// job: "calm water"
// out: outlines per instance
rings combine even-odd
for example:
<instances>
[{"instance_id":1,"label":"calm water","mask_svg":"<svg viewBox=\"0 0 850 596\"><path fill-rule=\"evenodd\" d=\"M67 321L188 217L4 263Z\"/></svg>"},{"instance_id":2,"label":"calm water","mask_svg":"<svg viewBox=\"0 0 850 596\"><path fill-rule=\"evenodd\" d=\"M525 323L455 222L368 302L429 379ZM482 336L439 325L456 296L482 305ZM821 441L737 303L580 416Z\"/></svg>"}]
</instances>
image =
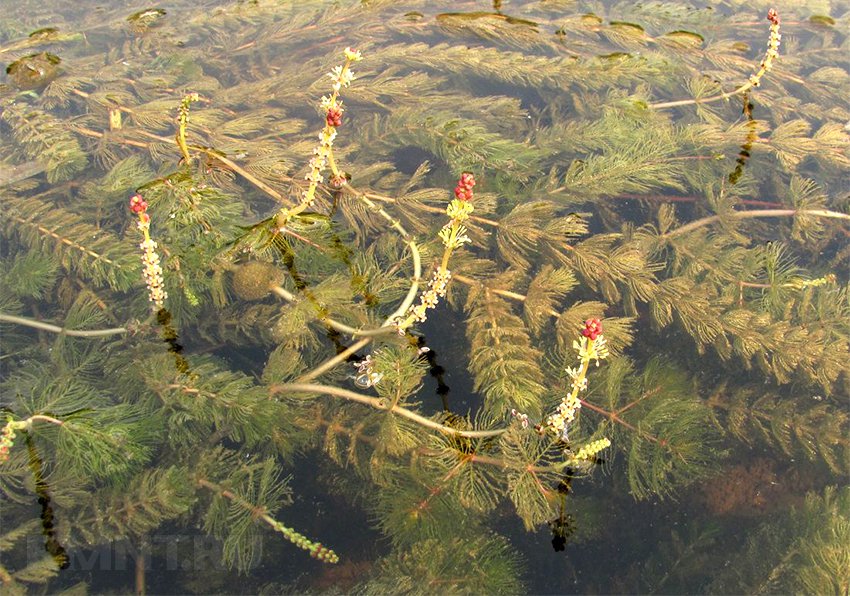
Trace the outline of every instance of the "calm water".
<instances>
[{"instance_id":1,"label":"calm water","mask_svg":"<svg viewBox=\"0 0 850 596\"><path fill-rule=\"evenodd\" d=\"M39 2L6 0L0 19L0 203L3 215L0 270L0 404L8 421L0 470L0 581L10 593L445 593L846 593L850 584L850 291L850 61L850 2L739 3L527 1L485 2ZM460 173L477 177L468 242L451 253L449 294L405 335L382 334L321 374L309 372L355 343L350 329L376 329L400 306L415 278L409 238L420 248L422 291L445 251L437 236ZM319 107L347 46L361 51L332 150L347 188L322 183L303 215L279 215L283 204L296 212L328 109ZM544 427L566 394L584 320L599 317L612 354L591 365L578 416L563 443ZM145 199L169 297L152 311L142 276L139 221L126 206L136 191ZM323 563L293 544L292 530L335 551L339 563ZM181 99L194 92L186 130L188 163L175 142ZM766 58L771 6L782 20L779 56ZM574 459L580 447L605 437L613 444L590 459ZM493 430L489 438L450 438L451 429ZM107 330L80 338L61 331ZM762 65L759 86L745 85Z\"/></svg>"}]
</instances>

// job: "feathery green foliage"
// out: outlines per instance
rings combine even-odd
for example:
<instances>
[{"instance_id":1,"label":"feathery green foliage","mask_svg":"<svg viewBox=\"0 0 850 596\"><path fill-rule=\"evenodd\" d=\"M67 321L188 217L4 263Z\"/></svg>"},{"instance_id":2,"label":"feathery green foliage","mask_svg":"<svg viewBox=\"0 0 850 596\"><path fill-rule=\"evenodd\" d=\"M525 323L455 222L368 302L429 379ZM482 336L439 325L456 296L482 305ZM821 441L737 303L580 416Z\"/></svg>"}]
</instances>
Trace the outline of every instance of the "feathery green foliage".
<instances>
[{"instance_id":1,"label":"feathery green foliage","mask_svg":"<svg viewBox=\"0 0 850 596\"><path fill-rule=\"evenodd\" d=\"M848 436L850 417L844 409L816 395L807 399L795 400L745 387L730 395L722 388L712 395L709 403L716 413L716 421L724 420L720 426L748 445L761 444L777 448L790 458L801 454L811 461L823 461L836 475L846 472L847 458L850 453L850 440Z\"/></svg>"},{"instance_id":2,"label":"feathery green foliage","mask_svg":"<svg viewBox=\"0 0 850 596\"><path fill-rule=\"evenodd\" d=\"M1 198L4 209L4 228L11 234L19 235L21 241L30 247L42 250L47 254L52 254L67 271L79 274L100 286L105 285L117 290L127 290L137 278L139 268L133 250L108 231L98 229L73 212L35 198L23 198L7 196Z\"/></svg>"},{"instance_id":3,"label":"feathery green foliage","mask_svg":"<svg viewBox=\"0 0 850 596\"><path fill-rule=\"evenodd\" d=\"M850 534L850 489L828 486L821 494L811 493L807 495L804 504L778 519L765 522L749 539L737 558L741 562L722 573L709 587L710 591L743 591L751 593L780 592L807 593L845 593L850 585L850 557L846 547Z\"/></svg>"},{"instance_id":4,"label":"feathery green foliage","mask_svg":"<svg viewBox=\"0 0 850 596\"><path fill-rule=\"evenodd\" d=\"M513 407L536 416L542 414L542 398L545 391L544 378L538 362L542 354L532 346L530 334L526 329L521 318L514 313L509 302L484 287L472 289L466 306L470 314L467 327L472 351L469 366L475 377L476 389L482 391L486 398L486 407L492 412L504 412Z\"/></svg>"},{"instance_id":5,"label":"feathery green foliage","mask_svg":"<svg viewBox=\"0 0 850 596\"><path fill-rule=\"evenodd\" d=\"M607 419L606 424L616 438L612 442L627 454L629 487L637 499L644 499L652 495L663 497L672 495L679 488L709 474L716 465L721 454L717 449L717 436L709 424L710 410L694 392L694 388L680 371L659 359L649 361L639 376L634 374L633 364L626 359L611 361L603 372L604 380L599 384L602 394L599 405L594 404L594 394L589 394L584 416L593 416L592 411Z\"/></svg>"},{"instance_id":6,"label":"feathery green foliage","mask_svg":"<svg viewBox=\"0 0 850 596\"><path fill-rule=\"evenodd\" d=\"M18 142L27 156L44 164L48 182L53 183L68 180L85 168L87 164L87 158L78 141L65 127L62 123L43 110L23 104L6 103L3 107L2 120L11 127L13 136Z\"/></svg>"},{"instance_id":7,"label":"feathery green foliage","mask_svg":"<svg viewBox=\"0 0 850 596\"><path fill-rule=\"evenodd\" d=\"M430 594L439 591L446 594L513 594L522 590L522 584L518 578L520 567L506 540L500 536L484 535L477 537L457 536L447 543L439 540L426 540L409 549L381 560L377 576L361 587L360 593Z\"/></svg>"}]
</instances>

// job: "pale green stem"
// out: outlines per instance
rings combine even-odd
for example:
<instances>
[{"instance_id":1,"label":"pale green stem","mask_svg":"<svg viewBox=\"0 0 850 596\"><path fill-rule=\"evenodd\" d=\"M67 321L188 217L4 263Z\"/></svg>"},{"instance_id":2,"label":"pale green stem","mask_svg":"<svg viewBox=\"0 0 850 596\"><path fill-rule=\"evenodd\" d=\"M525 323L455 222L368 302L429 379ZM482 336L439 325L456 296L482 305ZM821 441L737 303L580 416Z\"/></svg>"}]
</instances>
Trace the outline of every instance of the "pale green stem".
<instances>
[{"instance_id":1,"label":"pale green stem","mask_svg":"<svg viewBox=\"0 0 850 596\"><path fill-rule=\"evenodd\" d=\"M723 216L718 215L710 216L691 222L664 234L659 237L662 239L667 239L675 237L720 220L725 217L739 219L766 217L785 217L799 215L807 215L817 217L841 219L850 220L850 214L820 209L803 209L799 210L789 209L767 209L763 210L734 211Z\"/></svg>"},{"instance_id":2,"label":"pale green stem","mask_svg":"<svg viewBox=\"0 0 850 596\"><path fill-rule=\"evenodd\" d=\"M446 426L405 408L397 406L391 406L385 399L363 395L343 388L314 384L293 383L270 386L271 394L289 391L307 393L316 393L334 396L370 406L376 409L392 412L415 422L425 427L450 435L472 438L482 438L498 436L504 433L506 429L482 431L465 431Z\"/></svg>"},{"instance_id":3,"label":"pale green stem","mask_svg":"<svg viewBox=\"0 0 850 596\"><path fill-rule=\"evenodd\" d=\"M327 325L335 330L353 336L351 337L374 336L384 335L395 332L393 328L388 326L371 329L358 329L332 319L327 317L321 317L320 320ZM297 302L298 298L280 286L273 286L269 290L290 302Z\"/></svg>"},{"instance_id":4,"label":"pale green stem","mask_svg":"<svg viewBox=\"0 0 850 596\"><path fill-rule=\"evenodd\" d=\"M377 213L390 224L391 227L398 231L409 247L414 261L414 276L407 294L405 298L400 305L385 321L382 325L382 328L388 326L394 320L404 314L415 300L418 294L419 286L422 275L421 256L417 246L399 220L393 217L381 207L375 203L364 193L357 191L357 189L345 182L343 186L353 193L372 210Z\"/></svg>"},{"instance_id":5,"label":"pale green stem","mask_svg":"<svg viewBox=\"0 0 850 596\"><path fill-rule=\"evenodd\" d=\"M302 382L314 379L343 362L352 354L365 347L369 344L374 336L381 335L395 330L391 325L394 320L404 314L416 298L419 288L422 272L421 256L418 247L398 221L393 219L383 208L378 207L377 211L406 239L414 261L414 276L407 294L397 309L386 318L379 329L368 331L360 331L349 328L356 332L354 335L364 336L364 338L329 360L297 379ZM294 301L296 297L282 288L276 287L271 290L290 302ZM367 198L360 196L366 203L374 208L377 206Z\"/></svg>"},{"instance_id":6,"label":"pale green stem","mask_svg":"<svg viewBox=\"0 0 850 596\"><path fill-rule=\"evenodd\" d=\"M664 109L688 105L711 103L717 101L723 100L738 95L742 94L749 90L753 85L750 81L734 90L706 98L698 99L697 98L664 102L648 104L650 108L657 109Z\"/></svg>"},{"instance_id":7,"label":"pale green stem","mask_svg":"<svg viewBox=\"0 0 850 596\"><path fill-rule=\"evenodd\" d=\"M123 327L94 330L76 330L68 329L55 325L19 316L4 314L0 313L0 322L5 322L17 324L68 336L92 338L127 333L127 329Z\"/></svg>"},{"instance_id":8,"label":"pale green stem","mask_svg":"<svg viewBox=\"0 0 850 596\"><path fill-rule=\"evenodd\" d=\"M9 420L5 426L14 430L28 432L30 431L34 422L46 422L57 426L61 426L65 425L65 422L50 416L44 415L34 415L22 420Z\"/></svg>"},{"instance_id":9,"label":"pale green stem","mask_svg":"<svg viewBox=\"0 0 850 596\"><path fill-rule=\"evenodd\" d=\"M325 372L332 369L345 361L348 357L367 346L372 341L373 337L366 337L352 345L332 358L326 361L317 367L301 376L296 380L300 383L305 383L318 377Z\"/></svg>"},{"instance_id":10,"label":"pale green stem","mask_svg":"<svg viewBox=\"0 0 850 596\"><path fill-rule=\"evenodd\" d=\"M421 257L415 243L412 240L408 242L414 261L414 276L412 280L411 285L405 298L397 309L386 319L382 325L383 328L391 324L391 322L405 313L417 297L422 273Z\"/></svg>"}]
</instances>

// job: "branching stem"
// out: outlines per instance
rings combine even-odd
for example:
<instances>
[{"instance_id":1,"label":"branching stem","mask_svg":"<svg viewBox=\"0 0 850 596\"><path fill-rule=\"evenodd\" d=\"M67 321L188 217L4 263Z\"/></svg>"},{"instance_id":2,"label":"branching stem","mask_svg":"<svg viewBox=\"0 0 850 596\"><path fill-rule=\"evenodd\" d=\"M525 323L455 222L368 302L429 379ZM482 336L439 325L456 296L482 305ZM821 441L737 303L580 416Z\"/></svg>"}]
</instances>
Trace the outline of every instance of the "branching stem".
<instances>
[{"instance_id":1,"label":"branching stem","mask_svg":"<svg viewBox=\"0 0 850 596\"><path fill-rule=\"evenodd\" d=\"M92 338L93 337L101 337L127 333L128 329L124 327L111 328L96 330L74 330L28 318L0 313L0 322L13 323L68 336Z\"/></svg>"},{"instance_id":2,"label":"branching stem","mask_svg":"<svg viewBox=\"0 0 850 596\"><path fill-rule=\"evenodd\" d=\"M724 216L716 215L710 216L693 221L661 235L660 239L667 239L682 235L695 229L720 221L723 217L727 217L737 219L742 219L766 217L781 217L798 216L798 215L837 219L850 220L850 214L822 209L765 209L759 210L735 211Z\"/></svg>"},{"instance_id":3,"label":"branching stem","mask_svg":"<svg viewBox=\"0 0 850 596\"><path fill-rule=\"evenodd\" d=\"M308 393L316 393L334 396L370 406L376 409L395 413L425 427L450 435L472 438L481 438L498 436L504 433L505 429L471 431L459 430L442 424L405 408L398 406L393 407L384 399L361 394L342 388L316 384L293 383L287 384L273 385L269 387L270 395L287 392Z\"/></svg>"},{"instance_id":4,"label":"branching stem","mask_svg":"<svg viewBox=\"0 0 850 596\"><path fill-rule=\"evenodd\" d=\"M661 443L659 439L653 435L639 429L619 416L617 412L607 410L583 399L579 399L583 408L587 408L602 415L612 421L634 432L636 432L641 436L652 442Z\"/></svg>"}]
</instances>

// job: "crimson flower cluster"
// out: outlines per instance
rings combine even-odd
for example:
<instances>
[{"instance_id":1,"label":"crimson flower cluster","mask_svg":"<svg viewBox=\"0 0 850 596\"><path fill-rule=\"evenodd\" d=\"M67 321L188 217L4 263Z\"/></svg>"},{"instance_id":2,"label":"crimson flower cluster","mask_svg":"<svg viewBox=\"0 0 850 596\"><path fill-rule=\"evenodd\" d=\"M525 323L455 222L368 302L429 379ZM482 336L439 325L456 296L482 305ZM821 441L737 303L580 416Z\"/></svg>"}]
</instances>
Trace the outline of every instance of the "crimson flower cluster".
<instances>
[{"instance_id":1,"label":"crimson flower cluster","mask_svg":"<svg viewBox=\"0 0 850 596\"><path fill-rule=\"evenodd\" d=\"M770 8L767 15L767 19L774 25L779 25L780 21L778 13L774 8Z\"/></svg>"},{"instance_id":2,"label":"crimson flower cluster","mask_svg":"<svg viewBox=\"0 0 850 596\"><path fill-rule=\"evenodd\" d=\"M596 340L598 336L602 335L602 325L600 319L596 318L586 319L585 327L582 331L582 335L586 337L592 341Z\"/></svg>"},{"instance_id":3,"label":"crimson flower cluster","mask_svg":"<svg viewBox=\"0 0 850 596\"><path fill-rule=\"evenodd\" d=\"M333 127L337 127L341 126L342 122L342 117L343 111L341 107L337 106L333 106L328 109L326 116L326 122L328 126Z\"/></svg>"},{"instance_id":4,"label":"crimson flower cluster","mask_svg":"<svg viewBox=\"0 0 850 596\"><path fill-rule=\"evenodd\" d=\"M147 217L145 213L148 207L147 203L140 194L134 194L131 198L129 203L129 207L132 213L142 216L143 213Z\"/></svg>"},{"instance_id":5,"label":"crimson flower cluster","mask_svg":"<svg viewBox=\"0 0 850 596\"><path fill-rule=\"evenodd\" d=\"M473 198L473 188L476 182L472 173L462 173L457 185L454 190L455 197L459 200L464 201L471 201Z\"/></svg>"}]
</instances>

